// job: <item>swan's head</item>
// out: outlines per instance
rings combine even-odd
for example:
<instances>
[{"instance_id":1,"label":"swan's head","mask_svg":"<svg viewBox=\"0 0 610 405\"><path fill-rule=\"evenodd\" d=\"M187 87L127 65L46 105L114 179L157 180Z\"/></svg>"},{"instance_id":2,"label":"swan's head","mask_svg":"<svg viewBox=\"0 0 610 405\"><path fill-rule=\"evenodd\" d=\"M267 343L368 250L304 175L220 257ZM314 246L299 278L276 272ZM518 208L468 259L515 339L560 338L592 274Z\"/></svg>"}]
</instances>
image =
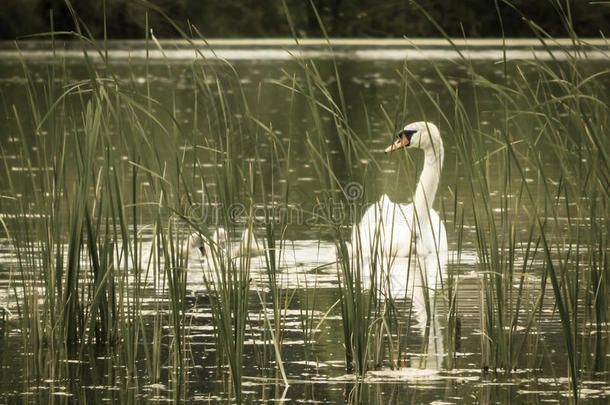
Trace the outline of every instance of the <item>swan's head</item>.
<instances>
[{"instance_id":1,"label":"swan's head","mask_svg":"<svg viewBox=\"0 0 610 405\"><path fill-rule=\"evenodd\" d=\"M431 149L433 150L442 147L442 143L439 130L435 125L429 122L421 121L408 124L399 134L398 132L396 141L385 150L386 153L392 151L400 149L404 147L410 147L419 148L424 150Z\"/></svg>"},{"instance_id":2,"label":"swan's head","mask_svg":"<svg viewBox=\"0 0 610 405\"><path fill-rule=\"evenodd\" d=\"M195 232L190 235L189 245L191 249L198 249L201 253L201 254L205 256L205 244L204 237L199 233Z\"/></svg>"}]
</instances>

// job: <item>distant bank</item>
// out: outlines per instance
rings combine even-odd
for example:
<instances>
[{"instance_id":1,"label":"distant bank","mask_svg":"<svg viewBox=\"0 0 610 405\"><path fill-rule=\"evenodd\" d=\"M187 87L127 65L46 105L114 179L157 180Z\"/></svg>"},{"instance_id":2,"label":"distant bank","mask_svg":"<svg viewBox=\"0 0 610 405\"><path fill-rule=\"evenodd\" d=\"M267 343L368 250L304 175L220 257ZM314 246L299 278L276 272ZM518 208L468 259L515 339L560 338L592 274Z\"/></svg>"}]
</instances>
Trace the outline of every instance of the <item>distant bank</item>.
<instances>
[{"instance_id":1,"label":"distant bank","mask_svg":"<svg viewBox=\"0 0 610 405\"><path fill-rule=\"evenodd\" d=\"M297 57L312 59L349 59L372 60L471 59L476 60L553 59L564 60L574 58L593 60L610 60L610 42L602 39L579 39L575 41L563 38L542 41L538 39L381 39L304 39L297 42L293 39L213 39L205 41L167 40L152 41L138 40L108 40L86 45L87 54L93 58L101 58L107 51L110 59L165 59L189 61L195 59L256 60L286 60ZM15 60L21 57L30 60L44 60L55 57L83 58L83 42L63 39L53 43L49 40L19 41L16 46L14 41L0 41L0 59L5 60Z\"/></svg>"}]
</instances>

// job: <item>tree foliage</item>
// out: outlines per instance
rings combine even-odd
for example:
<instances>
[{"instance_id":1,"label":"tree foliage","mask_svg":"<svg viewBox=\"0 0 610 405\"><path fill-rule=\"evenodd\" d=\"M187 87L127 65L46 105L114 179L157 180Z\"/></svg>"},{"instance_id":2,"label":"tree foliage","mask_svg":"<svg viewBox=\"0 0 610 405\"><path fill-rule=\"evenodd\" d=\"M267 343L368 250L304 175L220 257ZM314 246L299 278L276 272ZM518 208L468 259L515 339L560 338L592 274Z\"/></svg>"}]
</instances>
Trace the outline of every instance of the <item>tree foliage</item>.
<instances>
[{"instance_id":1,"label":"tree foliage","mask_svg":"<svg viewBox=\"0 0 610 405\"><path fill-rule=\"evenodd\" d=\"M390 0L383 2L376 0L312 0L330 37L438 37L441 33L429 19L435 20L447 34L454 37L498 37L502 35L495 0L450 1L444 0ZM286 37L291 35L281 0L234 0L230 1L180 0L149 0L160 8L188 33L190 23L207 37L247 37L251 38L272 37ZM530 37L534 34L526 19L533 21L553 37L569 36L570 28L580 37L599 37L606 34L610 25L610 2L592 2L588 0L510 0L510 4L506 1L497 0L506 37ZM159 38L177 37L176 30L157 12L148 9L143 2L131 0L73 0L71 4L95 37L103 37L105 14L108 38L143 38L147 11L150 25ZM0 38L12 39L30 34L49 31L51 9L55 30L72 30L75 24L64 0L4 0L0 10ZM321 37L322 33L310 2L303 0L285 0L298 35L302 37Z\"/></svg>"}]
</instances>

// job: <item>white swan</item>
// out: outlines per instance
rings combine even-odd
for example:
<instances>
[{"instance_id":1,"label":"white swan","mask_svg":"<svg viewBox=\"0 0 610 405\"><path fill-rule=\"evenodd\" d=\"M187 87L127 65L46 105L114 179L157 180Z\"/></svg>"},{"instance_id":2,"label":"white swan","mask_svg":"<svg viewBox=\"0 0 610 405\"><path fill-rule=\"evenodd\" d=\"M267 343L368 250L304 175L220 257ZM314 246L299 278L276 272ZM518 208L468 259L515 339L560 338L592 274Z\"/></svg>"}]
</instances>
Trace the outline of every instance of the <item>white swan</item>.
<instances>
[{"instance_id":1,"label":"white swan","mask_svg":"<svg viewBox=\"0 0 610 405\"><path fill-rule=\"evenodd\" d=\"M359 225L354 227L352 233L351 250L358 255L365 283L372 263L389 268L389 282L393 295L407 290L410 277L415 277L415 284L432 290L438 286L442 269L447 260L447 241L445 227L439 216L432 208L439 182L444 155L443 143L438 129L434 124L427 122L415 122L408 125L398 135L398 139L386 149L386 153L403 148L418 148L423 150L425 154L424 166L411 204L395 204L384 194L376 204L369 207L364 214ZM412 271L411 263L417 263L419 271ZM419 302L422 297L415 297Z\"/></svg>"},{"instance_id":2,"label":"white swan","mask_svg":"<svg viewBox=\"0 0 610 405\"><path fill-rule=\"evenodd\" d=\"M235 257L244 256L246 255L251 256L257 256L263 254L265 250L262 242L260 242L249 226L243 232L241 240L234 253Z\"/></svg>"},{"instance_id":3,"label":"white swan","mask_svg":"<svg viewBox=\"0 0 610 405\"><path fill-rule=\"evenodd\" d=\"M224 254L229 240L226 231L222 228L217 228L209 240L199 233L195 233L191 234L189 242L189 250L192 252L200 251L201 255L206 261L211 260L212 256L212 245L216 245L216 254ZM244 256L257 256L264 253L264 248L263 243L258 240L254 233L250 228L246 228L243 233L239 242L230 244L232 257L236 258Z\"/></svg>"},{"instance_id":4,"label":"white swan","mask_svg":"<svg viewBox=\"0 0 610 405\"><path fill-rule=\"evenodd\" d=\"M211 245L215 245L217 250L221 252L225 249L228 238L224 228L217 228L213 233L211 238L207 238L198 232L195 232L190 235L189 242L189 252L193 252L195 254L200 253L200 257L206 260L210 260L212 257L212 249Z\"/></svg>"}]
</instances>

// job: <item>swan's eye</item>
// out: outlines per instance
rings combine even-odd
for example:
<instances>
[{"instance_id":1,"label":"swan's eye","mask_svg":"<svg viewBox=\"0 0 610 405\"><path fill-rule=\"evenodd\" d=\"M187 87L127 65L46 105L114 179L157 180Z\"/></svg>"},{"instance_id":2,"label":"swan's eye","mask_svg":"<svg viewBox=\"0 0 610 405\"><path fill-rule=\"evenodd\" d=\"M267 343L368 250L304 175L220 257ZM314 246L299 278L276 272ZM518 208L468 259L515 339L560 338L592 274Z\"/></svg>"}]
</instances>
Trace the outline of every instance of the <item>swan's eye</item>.
<instances>
[{"instance_id":1,"label":"swan's eye","mask_svg":"<svg viewBox=\"0 0 610 405\"><path fill-rule=\"evenodd\" d=\"M402 139L403 134L408 140L410 145L412 136L418 131L415 130L404 130L397 134L397 138L400 139Z\"/></svg>"}]
</instances>

